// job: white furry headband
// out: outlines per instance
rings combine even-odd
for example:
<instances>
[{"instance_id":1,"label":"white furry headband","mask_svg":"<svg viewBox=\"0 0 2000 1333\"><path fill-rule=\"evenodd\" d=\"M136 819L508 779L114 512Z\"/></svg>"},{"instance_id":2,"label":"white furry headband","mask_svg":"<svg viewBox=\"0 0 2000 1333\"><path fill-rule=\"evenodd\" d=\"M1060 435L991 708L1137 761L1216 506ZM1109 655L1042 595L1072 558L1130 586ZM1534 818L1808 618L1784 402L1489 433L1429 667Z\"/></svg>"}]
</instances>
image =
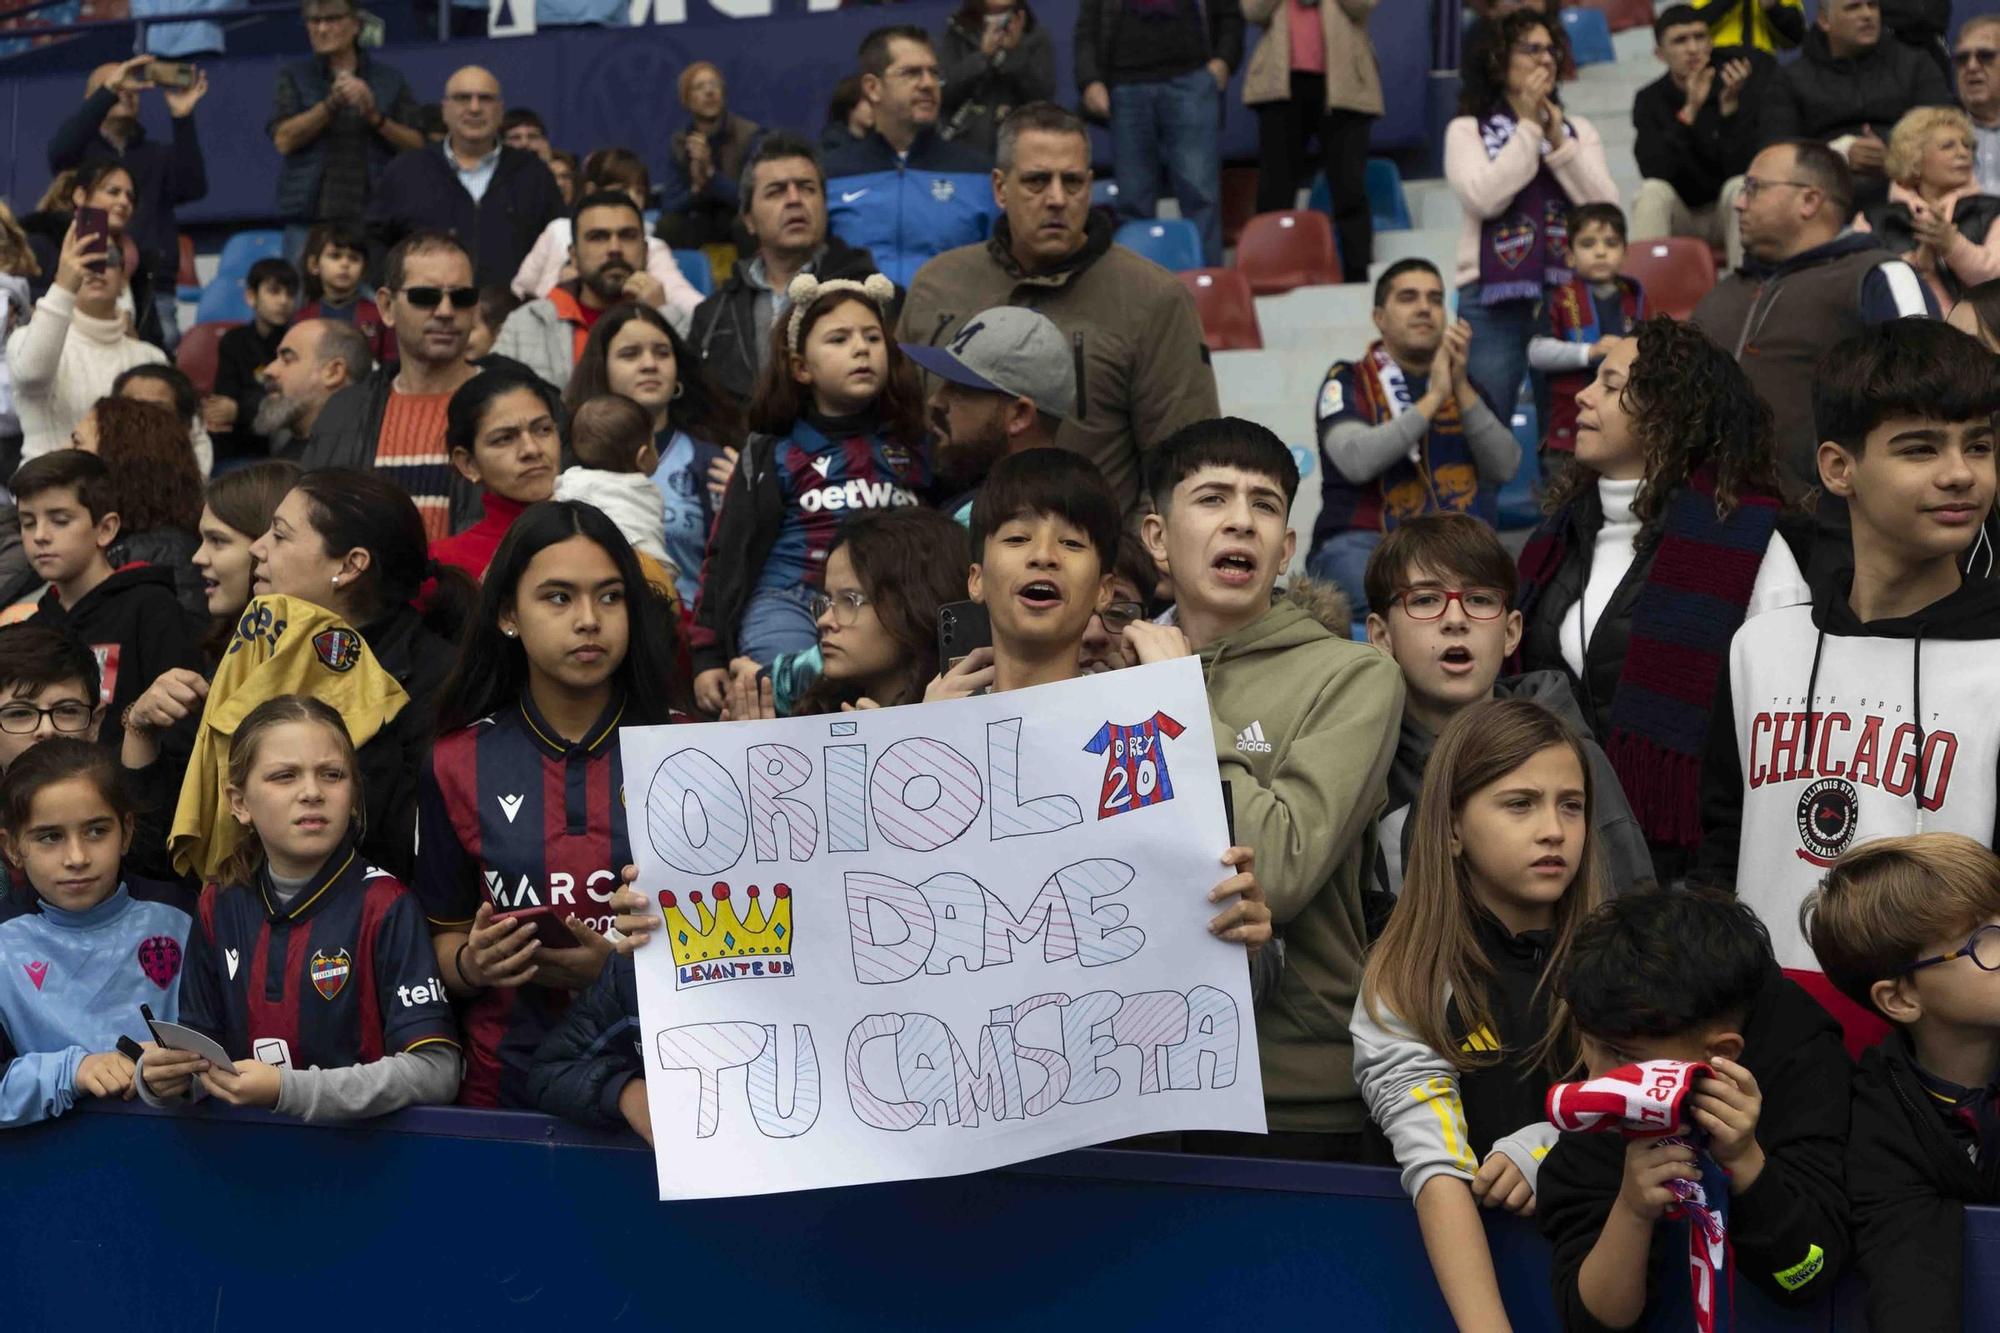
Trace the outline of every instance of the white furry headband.
<instances>
[{"instance_id":1,"label":"white furry headband","mask_svg":"<svg viewBox=\"0 0 2000 1333\"><path fill-rule=\"evenodd\" d=\"M791 280L786 291L791 304L787 335L787 348L793 355L799 352L802 326L812 307L824 299L843 292L851 293L871 303L879 314L885 311L895 293L894 282L881 273L870 274L865 280L837 279L822 281L811 273L800 273Z\"/></svg>"}]
</instances>

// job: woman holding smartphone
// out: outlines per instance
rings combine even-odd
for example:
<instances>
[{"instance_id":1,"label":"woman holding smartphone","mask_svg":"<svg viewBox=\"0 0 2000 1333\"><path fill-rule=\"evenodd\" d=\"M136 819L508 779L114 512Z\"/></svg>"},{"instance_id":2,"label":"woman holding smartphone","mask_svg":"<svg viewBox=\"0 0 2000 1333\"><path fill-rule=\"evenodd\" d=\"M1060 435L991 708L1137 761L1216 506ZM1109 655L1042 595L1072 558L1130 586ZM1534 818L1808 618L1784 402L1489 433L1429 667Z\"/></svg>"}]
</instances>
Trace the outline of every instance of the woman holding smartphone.
<instances>
[{"instance_id":1,"label":"woman holding smartphone","mask_svg":"<svg viewBox=\"0 0 2000 1333\"><path fill-rule=\"evenodd\" d=\"M1015 107L1054 98L1056 82L1055 47L1047 29L1040 25L1025 0L965 0L941 31L938 52L943 69L942 136L975 147L989 156L995 151L999 122Z\"/></svg>"}]
</instances>

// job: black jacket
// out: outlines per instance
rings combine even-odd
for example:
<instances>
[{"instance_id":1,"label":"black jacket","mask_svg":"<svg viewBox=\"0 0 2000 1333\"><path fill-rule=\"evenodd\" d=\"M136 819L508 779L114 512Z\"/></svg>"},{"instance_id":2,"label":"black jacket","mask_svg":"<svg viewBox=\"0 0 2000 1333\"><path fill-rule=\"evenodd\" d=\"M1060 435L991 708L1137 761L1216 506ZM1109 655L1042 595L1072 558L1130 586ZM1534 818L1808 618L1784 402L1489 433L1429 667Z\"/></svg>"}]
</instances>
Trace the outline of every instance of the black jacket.
<instances>
[{"instance_id":1,"label":"black jacket","mask_svg":"<svg viewBox=\"0 0 2000 1333\"><path fill-rule=\"evenodd\" d=\"M1642 178L1665 180L1690 209L1715 203L1726 180L1745 172L1758 147L1758 110L1776 66L1769 54L1741 47L1717 51L1714 61L1717 67L1739 58L1750 60L1753 70L1742 91L1736 115L1723 117L1719 96L1712 91L1690 127L1677 118L1686 101L1686 95L1667 74L1640 90L1633 100L1632 119L1636 134L1634 151Z\"/></svg>"},{"instance_id":2,"label":"black jacket","mask_svg":"<svg viewBox=\"0 0 2000 1333\"><path fill-rule=\"evenodd\" d=\"M1856 1265L1866 1281L1868 1327L1910 1333L1954 1333L1963 1328L1964 1206L2000 1204L2000 1161L1979 1170L1966 1144L1952 1133L1941 1110L1921 1084L1906 1040L1899 1031L1864 1053L1854 1080L1851 1133L1847 1153L1848 1188L1853 1210Z\"/></svg>"},{"instance_id":3,"label":"black jacket","mask_svg":"<svg viewBox=\"0 0 2000 1333\"><path fill-rule=\"evenodd\" d=\"M634 1078L643 1078L635 968L630 954L614 955L595 983L574 999L559 1025L542 1041L529 1074L528 1096L532 1105L543 1112L593 1127L619 1129L628 1127L618 1103L625 1086Z\"/></svg>"},{"instance_id":4,"label":"black jacket","mask_svg":"<svg viewBox=\"0 0 2000 1333\"><path fill-rule=\"evenodd\" d=\"M687 339L712 379L740 403L749 400L764 359L758 345L754 312L756 299L763 289L751 283L746 274L754 255L739 261L725 283L695 309ZM873 256L868 250L852 247L829 232L817 258L805 269L825 279L843 278L860 280L877 271Z\"/></svg>"},{"instance_id":5,"label":"black jacket","mask_svg":"<svg viewBox=\"0 0 2000 1333\"><path fill-rule=\"evenodd\" d=\"M106 553L115 569L137 563L165 569L171 574L176 598L198 640L207 631L208 613L202 574L190 562L201 544L196 533L177 527L163 526L140 533L119 536Z\"/></svg>"},{"instance_id":6,"label":"black jacket","mask_svg":"<svg viewBox=\"0 0 2000 1333\"><path fill-rule=\"evenodd\" d=\"M1898 41L1887 38L1856 59L1837 59L1831 54L1824 32L1815 27L1806 34L1800 58L1785 66L1765 90L1762 142L1799 138L1827 141L1870 128L1884 141L1901 115L1918 106L1954 106L1951 89L1934 60Z\"/></svg>"},{"instance_id":7,"label":"black jacket","mask_svg":"<svg viewBox=\"0 0 2000 1333\"><path fill-rule=\"evenodd\" d=\"M282 452L308 471L334 467L374 472L381 427L391 389L399 371L399 362L384 362L361 381L342 388L328 399L305 440L296 439ZM483 512L478 488L451 470L450 527L455 534L477 522Z\"/></svg>"},{"instance_id":8,"label":"black jacket","mask_svg":"<svg viewBox=\"0 0 2000 1333\"><path fill-rule=\"evenodd\" d=\"M1499 1062L1458 1073L1459 1091L1474 1157L1483 1163L1497 1140L1546 1120L1545 1095L1551 1080L1548 1069L1530 1062L1530 1054L1549 1029L1551 993L1542 983L1552 937L1550 931L1528 931L1516 937L1486 911L1473 913L1473 928L1481 950L1491 966L1486 997L1493 1031L1481 1034L1470 1033L1453 1000L1450 1009L1451 1032L1465 1034L1465 1041L1479 1050L1481 1036L1495 1038L1505 1057Z\"/></svg>"},{"instance_id":9,"label":"black jacket","mask_svg":"<svg viewBox=\"0 0 2000 1333\"><path fill-rule=\"evenodd\" d=\"M453 233L472 255L476 285L507 287L548 223L565 212L557 185L545 164L532 152L502 145L492 180L477 204L460 182L442 144L429 144L400 154L384 170L370 200L366 220L371 240L382 254L407 235L423 228Z\"/></svg>"},{"instance_id":10,"label":"black jacket","mask_svg":"<svg viewBox=\"0 0 2000 1333\"><path fill-rule=\"evenodd\" d=\"M1901 202L1883 201L1864 210L1869 226L1884 248L1895 254L1905 255L1918 246L1909 205ZM2000 196L1976 194L1960 197L1953 210L1952 222L1968 242L1978 246L1985 243L1996 220L2000 220ZM1941 260L1935 269L1943 286L1955 303L1972 284L1962 279Z\"/></svg>"},{"instance_id":11,"label":"black jacket","mask_svg":"<svg viewBox=\"0 0 2000 1333\"><path fill-rule=\"evenodd\" d=\"M91 647L99 658L106 709L99 731L99 740L116 754L123 740L122 714L164 671L179 667L201 669L199 634L174 595L174 571L161 566L141 564L119 568L66 611L53 588L44 594L34 615Z\"/></svg>"},{"instance_id":12,"label":"black jacket","mask_svg":"<svg viewBox=\"0 0 2000 1333\"><path fill-rule=\"evenodd\" d=\"M1233 71L1243 63L1244 25L1239 0L1173 0L1174 13L1159 19L1137 17L1122 0L1084 0L1078 8L1073 35L1074 74L1078 90L1100 81L1112 86L1173 79L1203 66L1211 58L1220 58Z\"/></svg>"},{"instance_id":13,"label":"black jacket","mask_svg":"<svg viewBox=\"0 0 2000 1333\"><path fill-rule=\"evenodd\" d=\"M1850 1253L1844 1175L1852 1071L1837 1022L1774 965L1741 1030L1745 1043L1741 1062L1758 1082L1763 1101L1756 1134L1766 1156L1765 1168L1749 1191L1731 1196L1728 1222L1738 1281L1751 1281L1781 1305L1807 1305L1831 1291ZM1618 1134L1563 1134L1541 1166L1537 1183L1537 1217L1554 1249L1554 1295L1566 1329L1594 1331L1605 1328L1583 1307L1577 1278L1621 1190L1625 1144ZM1685 1222L1655 1225L1647 1281L1648 1327L1692 1328L1692 1315L1677 1320L1660 1312L1690 1309Z\"/></svg>"},{"instance_id":14,"label":"black jacket","mask_svg":"<svg viewBox=\"0 0 2000 1333\"><path fill-rule=\"evenodd\" d=\"M122 150L101 134L102 121L117 101L117 94L108 86L91 95L54 132L47 144L47 164L53 174L93 161L110 159L123 165L134 182L135 202L128 232L153 270L177 275L179 259L176 205L197 202L209 193L204 160L192 115L173 119L171 143L160 144L146 137L143 125L135 125L133 135Z\"/></svg>"},{"instance_id":15,"label":"black jacket","mask_svg":"<svg viewBox=\"0 0 2000 1333\"><path fill-rule=\"evenodd\" d=\"M261 458L269 453L268 442L253 431L254 418L265 395L262 373L274 360L287 329L281 326L264 335L253 321L228 330L220 339L213 392L237 403L236 423L230 431L214 437L216 459Z\"/></svg>"}]
</instances>

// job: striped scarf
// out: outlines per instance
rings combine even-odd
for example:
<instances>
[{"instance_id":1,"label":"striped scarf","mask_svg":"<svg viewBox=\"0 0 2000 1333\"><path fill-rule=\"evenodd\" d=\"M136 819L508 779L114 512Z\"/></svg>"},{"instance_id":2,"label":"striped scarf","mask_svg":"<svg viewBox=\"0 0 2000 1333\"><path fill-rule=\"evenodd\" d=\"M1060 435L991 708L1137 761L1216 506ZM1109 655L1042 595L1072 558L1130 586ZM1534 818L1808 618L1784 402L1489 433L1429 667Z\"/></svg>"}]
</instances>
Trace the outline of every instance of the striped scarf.
<instances>
[{"instance_id":1,"label":"striped scarf","mask_svg":"<svg viewBox=\"0 0 2000 1333\"><path fill-rule=\"evenodd\" d=\"M1700 841L1699 797L1700 769L1717 685L1726 666L1730 641L1743 621L1781 506L1778 497L1760 492L1742 493L1727 518L1716 517L1716 465L1704 464L1670 500L1657 547L1635 610L1627 650L1614 696L1605 749L1649 842L1693 849ZM1522 551L1520 607L1526 615L1570 555L1571 527L1568 512L1550 516Z\"/></svg>"}]
</instances>

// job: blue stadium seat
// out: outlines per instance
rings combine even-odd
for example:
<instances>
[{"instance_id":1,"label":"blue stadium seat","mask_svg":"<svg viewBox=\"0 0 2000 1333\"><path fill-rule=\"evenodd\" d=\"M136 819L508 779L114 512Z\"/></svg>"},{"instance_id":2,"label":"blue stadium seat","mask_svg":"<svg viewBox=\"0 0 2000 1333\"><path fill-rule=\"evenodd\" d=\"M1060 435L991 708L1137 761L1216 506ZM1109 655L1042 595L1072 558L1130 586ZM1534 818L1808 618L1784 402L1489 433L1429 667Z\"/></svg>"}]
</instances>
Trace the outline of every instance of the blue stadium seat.
<instances>
[{"instance_id":1,"label":"blue stadium seat","mask_svg":"<svg viewBox=\"0 0 2000 1333\"><path fill-rule=\"evenodd\" d=\"M219 272L201 291L196 317L196 323L247 323L254 317L243 290L243 279L250 261L246 261L244 269L234 274Z\"/></svg>"},{"instance_id":2,"label":"blue stadium seat","mask_svg":"<svg viewBox=\"0 0 2000 1333\"><path fill-rule=\"evenodd\" d=\"M1173 271L1181 271L1203 267L1203 259L1200 233L1193 222L1185 219L1130 220L1120 226L1114 236L1116 242Z\"/></svg>"},{"instance_id":3,"label":"blue stadium seat","mask_svg":"<svg viewBox=\"0 0 2000 1333\"><path fill-rule=\"evenodd\" d=\"M1288 447L1293 456L1302 483L1312 475L1318 452L1315 448L1298 444L1293 444Z\"/></svg>"},{"instance_id":4,"label":"blue stadium seat","mask_svg":"<svg viewBox=\"0 0 2000 1333\"><path fill-rule=\"evenodd\" d=\"M1393 161L1383 158L1368 158L1365 169L1366 186L1375 231L1410 230L1413 225L1399 170Z\"/></svg>"},{"instance_id":5,"label":"blue stadium seat","mask_svg":"<svg viewBox=\"0 0 2000 1333\"><path fill-rule=\"evenodd\" d=\"M706 253L700 250L675 249L671 253L682 274L695 289L705 298L714 294L715 285L712 266Z\"/></svg>"},{"instance_id":6,"label":"blue stadium seat","mask_svg":"<svg viewBox=\"0 0 2000 1333\"><path fill-rule=\"evenodd\" d=\"M1518 405L1512 418L1512 431L1521 447L1521 461L1513 478L1502 487L1498 499L1498 527L1504 531L1538 526L1542 517L1540 502L1541 476L1538 457L1539 427L1536 410L1531 402Z\"/></svg>"},{"instance_id":7,"label":"blue stadium seat","mask_svg":"<svg viewBox=\"0 0 2000 1333\"><path fill-rule=\"evenodd\" d=\"M1107 176L1099 176L1094 179L1092 185L1092 208L1103 208L1115 212L1118 204L1119 192L1115 179Z\"/></svg>"},{"instance_id":8,"label":"blue stadium seat","mask_svg":"<svg viewBox=\"0 0 2000 1333\"><path fill-rule=\"evenodd\" d=\"M253 264L260 259L284 257L284 236L281 230L237 231L227 239L221 252L215 277L209 287L226 280L238 287ZM204 290L204 300L208 299L208 292Z\"/></svg>"},{"instance_id":9,"label":"blue stadium seat","mask_svg":"<svg viewBox=\"0 0 2000 1333\"><path fill-rule=\"evenodd\" d=\"M1577 66L1616 63L1617 59L1608 19L1601 10L1574 7L1561 10L1561 17Z\"/></svg>"}]
</instances>

